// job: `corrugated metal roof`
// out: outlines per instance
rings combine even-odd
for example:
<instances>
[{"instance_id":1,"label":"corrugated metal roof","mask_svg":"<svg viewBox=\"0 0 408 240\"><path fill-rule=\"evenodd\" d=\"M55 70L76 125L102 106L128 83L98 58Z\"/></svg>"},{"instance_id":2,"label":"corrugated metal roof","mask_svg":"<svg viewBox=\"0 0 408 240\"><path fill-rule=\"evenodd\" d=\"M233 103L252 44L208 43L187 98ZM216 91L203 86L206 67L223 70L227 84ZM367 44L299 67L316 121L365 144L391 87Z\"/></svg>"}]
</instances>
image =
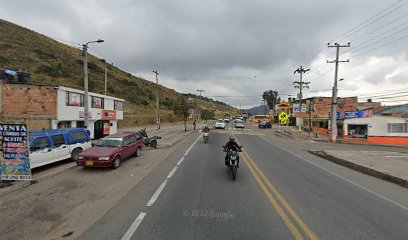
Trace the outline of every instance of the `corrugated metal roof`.
<instances>
[{"instance_id":1,"label":"corrugated metal roof","mask_svg":"<svg viewBox=\"0 0 408 240\"><path fill-rule=\"evenodd\" d=\"M404 105L390 106L382 107L382 108L375 110L374 114L377 115L391 114L396 113L408 114L408 104L402 104Z\"/></svg>"}]
</instances>

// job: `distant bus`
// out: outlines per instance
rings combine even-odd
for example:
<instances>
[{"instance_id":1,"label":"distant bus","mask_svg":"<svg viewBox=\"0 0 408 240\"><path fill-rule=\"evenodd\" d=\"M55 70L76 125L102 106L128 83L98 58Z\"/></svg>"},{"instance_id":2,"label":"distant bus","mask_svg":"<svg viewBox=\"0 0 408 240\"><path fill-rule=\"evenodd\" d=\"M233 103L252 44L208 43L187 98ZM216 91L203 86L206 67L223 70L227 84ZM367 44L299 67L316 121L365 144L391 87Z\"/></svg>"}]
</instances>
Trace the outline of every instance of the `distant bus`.
<instances>
[{"instance_id":1,"label":"distant bus","mask_svg":"<svg viewBox=\"0 0 408 240\"><path fill-rule=\"evenodd\" d=\"M265 121L263 120L265 119L270 119L270 115L254 115L252 119L253 119L252 121L257 123Z\"/></svg>"}]
</instances>

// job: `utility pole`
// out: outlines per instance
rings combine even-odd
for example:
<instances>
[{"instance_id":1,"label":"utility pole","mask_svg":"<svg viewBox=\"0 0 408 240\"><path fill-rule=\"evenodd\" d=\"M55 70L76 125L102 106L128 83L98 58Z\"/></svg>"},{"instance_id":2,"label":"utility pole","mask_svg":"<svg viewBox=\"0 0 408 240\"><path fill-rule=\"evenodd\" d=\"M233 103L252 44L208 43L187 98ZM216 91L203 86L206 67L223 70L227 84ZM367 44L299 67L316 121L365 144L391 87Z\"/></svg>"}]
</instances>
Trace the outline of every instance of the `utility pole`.
<instances>
[{"instance_id":1,"label":"utility pole","mask_svg":"<svg viewBox=\"0 0 408 240\"><path fill-rule=\"evenodd\" d=\"M302 109L302 99L303 97L302 92L303 88L309 88L308 84L310 84L310 82L303 82L302 79L303 74L311 70L309 69L303 69L303 67L301 66L293 72L295 73L293 74L299 73L300 75L300 80L298 81L293 82L295 88L299 88L299 116L303 116L301 115ZM301 131L301 125L303 125L299 123L299 131Z\"/></svg>"},{"instance_id":2,"label":"utility pole","mask_svg":"<svg viewBox=\"0 0 408 240\"><path fill-rule=\"evenodd\" d=\"M155 72L156 78L156 83L157 87L156 92L156 105L157 121L157 130L160 130L160 115L159 98L159 91L158 76L159 74L157 70L153 71L154 74Z\"/></svg>"},{"instance_id":3,"label":"utility pole","mask_svg":"<svg viewBox=\"0 0 408 240\"><path fill-rule=\"evenodd\" d=\"M338 70L338 63L341 62L349 62L349 59L344 61L339 60L339 51L341 47L350 47L350 42L346 45L341 45L337 43L333 44L335 45L330 45L330 43L327 43L328 47L335 47L336 49L336 59L331 61L327 60L327 63L335 63L335 67L334 86L332 92L332 102L331 123L331 141L336 144L337 136L337 96Z\"/></svg>"},{"instance_id":4,"label":"utility pole","mask_svg":"<svg viewBox=\"0 0 408 240\"><path fill-rule=\"evenodd\" d=\"M105 67L105 85L104 92L106 96L107 94L107 67Z\"/></svg>"},{"instance_id":5,"label":"utility pole","mask_svg":"<svg viewBox=\"0 0 408 240\"><path fill-rule=\"evenodd\" d=\"M197 114L197 118L199 121L200 117L200 113L199 115L200 111L199 103L201 99L201 96L202 92L205 92L205 90L199 89L195 91L199 92L200 100L199 98L198 102L197 111L198 109Z\"/></svg>"},{"instance_id":6,"label":"utility pole","mask_svg":"<svg viewBox=\"0 0 408 240\"><path fill-rule=\"evenodd\" d=\"M85 127L89 128L89 105L88 100L89 96L88 89L88 71L87 54L88 44L93 43L103 43L104 41L105 40L97 39L99 40L87 42L86 44L83 44L83 51L84 61L83 59L84 67L84 123Z\"/></svg>"}]
</instances>

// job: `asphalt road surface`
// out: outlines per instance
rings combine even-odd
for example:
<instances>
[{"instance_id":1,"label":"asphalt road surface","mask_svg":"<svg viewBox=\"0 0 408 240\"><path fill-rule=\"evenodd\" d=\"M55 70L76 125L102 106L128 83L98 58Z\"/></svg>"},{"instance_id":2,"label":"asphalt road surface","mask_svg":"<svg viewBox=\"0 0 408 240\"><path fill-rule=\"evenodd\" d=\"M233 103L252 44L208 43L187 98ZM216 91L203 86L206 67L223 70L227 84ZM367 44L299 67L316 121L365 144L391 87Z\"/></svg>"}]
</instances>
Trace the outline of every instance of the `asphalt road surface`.
<instances>
[{"instance_id":1,"label":"asphalt road surface","mask_svg":"<svg viewBox=\"0 0 408 240\"><path fill-rule=\"evenodd\" d=\"M240 131L217 130L211 131L209 144L204 144L198 132L188 138L157 168L124 197L101 219L84 233L78 239L107 239L111 240L144 239L285 239L408 239L408 189L350 170L308 154L293 146L283 146L278 139L270 135L263 136L262 130L253 129ZM244 151L240 155L240 167L237 174L237 179L233 181L230 172L224 164L224 153L221 147L227 140L232 131L240 144L244 146Z\"/></svg>"}]
</instances>

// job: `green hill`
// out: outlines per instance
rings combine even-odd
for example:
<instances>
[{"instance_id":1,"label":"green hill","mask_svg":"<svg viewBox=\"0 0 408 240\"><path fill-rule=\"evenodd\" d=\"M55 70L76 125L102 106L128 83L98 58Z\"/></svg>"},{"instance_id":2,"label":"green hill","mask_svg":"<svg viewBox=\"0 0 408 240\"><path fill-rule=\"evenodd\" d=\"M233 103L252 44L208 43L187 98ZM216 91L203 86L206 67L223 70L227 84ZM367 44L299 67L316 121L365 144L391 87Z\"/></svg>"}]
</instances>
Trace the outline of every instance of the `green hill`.
<instances>
[{"instance_id":1,"label":"green hill","mask_svg":"<svg viewBox=\"0 0 408 240\"><path fill-rule=\"evenodd\" d=\"M76 48L62 43L28 29L0 19L0 68L7 68L31 73L32 83L56 86L65 86L79 89L83 89L83 59L80 47ZM89 90L98 93L104 93L104 69L108 67L108 81L107 94L113 96L125 99L125 120L123 124L128 127L137 124L155 123L155 113L156 85L149 81L132 75L103 60L88 54ZM172 89L160 86L161 117L163 122L176 121L177 119L171 112L172 105L181 94ZM216 112L229 112L234 111L232 107L220 102L194 96L196 101L200 101L199 105L206 109L219 110Z\"/></svg>"}]
</instances>

